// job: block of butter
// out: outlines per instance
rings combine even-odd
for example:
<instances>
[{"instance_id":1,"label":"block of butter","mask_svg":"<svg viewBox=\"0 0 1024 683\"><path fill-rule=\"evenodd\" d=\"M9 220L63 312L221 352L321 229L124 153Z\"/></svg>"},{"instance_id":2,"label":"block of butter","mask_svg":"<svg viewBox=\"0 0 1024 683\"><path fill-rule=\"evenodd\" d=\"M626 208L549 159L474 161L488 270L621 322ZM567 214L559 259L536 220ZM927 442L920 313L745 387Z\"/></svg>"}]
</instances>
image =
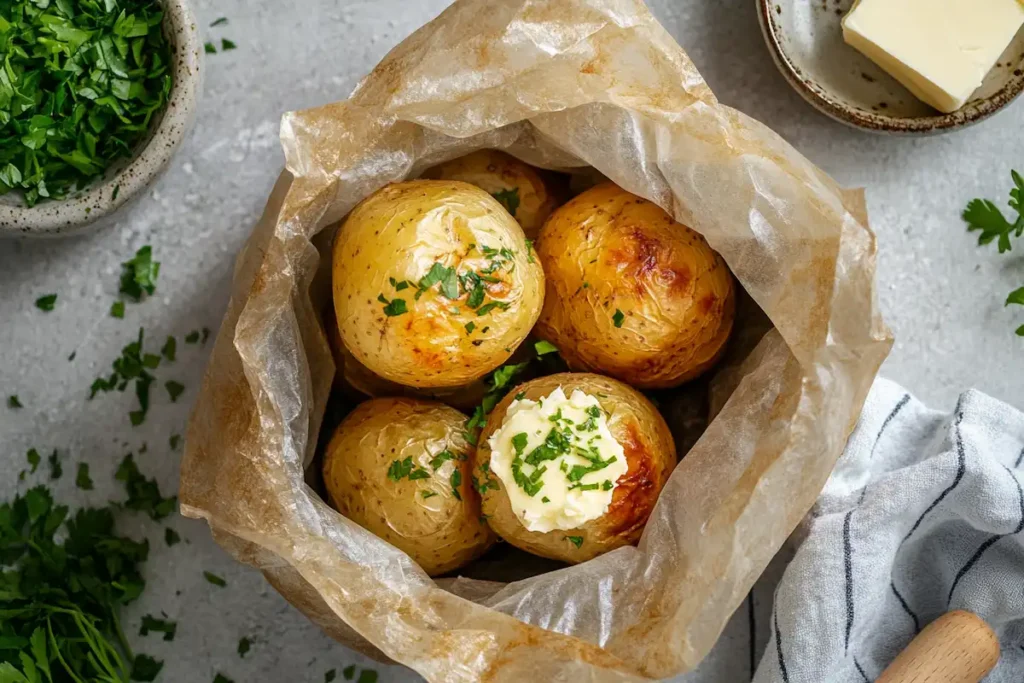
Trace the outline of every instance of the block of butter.
<instances>
[{"instance_id":1,"label":"block of butter","mask_svg":"<svg viewBox=\"0 0 1024 683\"><path fill-rule=\"evenodd\" d=\"M858 0L843 20L844 39L899 81L920 99L939 110L947 113L959 109L979 86L1024 22L1024 0Z\"/></svg>"}]
</instances>

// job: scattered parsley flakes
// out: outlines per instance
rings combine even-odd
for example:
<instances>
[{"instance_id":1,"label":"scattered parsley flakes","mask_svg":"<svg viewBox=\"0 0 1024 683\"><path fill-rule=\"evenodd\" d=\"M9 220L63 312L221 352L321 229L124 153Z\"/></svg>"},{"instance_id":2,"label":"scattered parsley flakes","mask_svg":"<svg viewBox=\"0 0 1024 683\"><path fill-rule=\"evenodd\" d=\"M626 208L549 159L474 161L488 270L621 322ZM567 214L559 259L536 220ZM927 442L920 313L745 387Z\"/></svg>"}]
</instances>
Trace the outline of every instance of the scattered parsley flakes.
<instances>
[{"instance_id":1,"label":"scattered parsley flakes","mask_svg":"<svg viewBox=\"0 0 1024 683\"><path fill-rule=\"evenodd\" d=\"M111 199L111 201L116 201L119 195L120 189L120 184L116 184L112 192Z\"/></svg>"},{"instance_id":2,"label":"scattered parsley flakes","mask_svg":"<svg viewBox=\"0 0 1024 683\"><path fill-rule=\"evenodd\" d=\"M492 194L492 196L505 207L509 214L514 217L520 204L519 187L503 190Z\"/></svg>"},{"instance_id":3,"label":"scattered parsley flakes","mask_svg":"<svg viewBox=\"0 0 1024 683\"><path fill-rule=\"evenodd\" d=\"M24 407L20 400L18 395L10 395L7 400L7 405L9 409L19 409Z\"/></svg>"},{"instance_id":4,"label":"scattered parsley flakes","mask_svg":"<svg viewBox=\"0 0 1024 683\"><path fill-rule=\"evenodd\" d=\"M383 310L386 316L391 317L395 317L403 314L408 311L406 301L400 298L396 298L390 301L381 294L378 297L378 301L384 304Z\"/></svg>"},{"instance_id":5,"label":"scattered parsley flakes","mask_svg":"<svg viewBox=\"0 0 1024 683\"><path fill-rule=\"evenodd\" d=\"M177 434L173 434L169 439L169 445L172 450L176 451L180 443L181 436Z\"/></svg>"},{"instance_id":6,"label":"scattered parsley flakes","mask_svg":"<svg viewBox=\"0 0 1024 683\"><path fill-rule=\"evenodd\" d=\"M475 328L476 327L474 322L471 321L465 325L465 328L467 336L471 334Z\"/></svg>"},{"instance_id":7,"label":"scattered parsley flakes","mask_svg":"<svg viewBox=\"0 0 1024 683\"><path fill-rule=\"evenodd\" d=\"M125 314L125 303L122 301L115 301L111 306L110 312L110 316L114 318L123 319Z\"/></svg>"},{"instance_id":8,"label":"scattered parsley flakes","mask_svg":"<svg viewBox=\"0 0 1024 683\"><path fill-rule=\"evenodd\" d=\"M156 679L163 667L163 662L144 654L139 654L134 658L131 671L130 677L132 681L139 681L144 683L148 683Z\"/></svg>"},{"instance_id":9,"label":"scattered parsley flakes","mask_svg":"<svg viewBox=\"0 0 1024 683\"><path fill-rule=\"evenodd\" d=\"M78 463L75 484L79 489L88 491L93 490L94 486L90 474L90 468L89 463L81 462Z\"/></svg>"},{"instance_id":10,"label":"scattered parsley flakes","mask_svg":"<svg viewBox=\"0 0 1024 683\"><path fill-rule=\"evenodd\" d=\"M132 259L122 263L122 271L119 292L137 302L142 300L145 295L152 295L155 291L156 283L159 273L160 263L152 260L152 248L147 245L140 248Z\"/></svg>"},{"instance_id":11,"label":"scattered parsley flakes","mask_svg":"<svg viewBox=\"0 0 1024 683\"><path fill-rule=\"evenodd\" d=\"M429 478L429 472L424 469L413 465L411 456L400 461L396 460L392 462L387 473L387 477L393 481L399 481L404 478L415 480Z\"/></svg>"},{"instance_id":12,"label":"scattered parsley flakes","mask_svg":"<svg viewBox=\"0 0 1024 683\"><path fill-rule=\"evenodd\" d=\"M617 328L621 328L625 317L621 310L617 309L616 310L612 318L614 326Z\"/></svg>"},{"instance_id":13,"label":"scattered parsley flakes","mask_svg":"<svg viewBox=\"0 0 1024 683\"><path fill-rule=\"evenodd\" d=\"M184 339L187 344L195 344L199 342L200 338L200 333L198 330L194 330L187 334Z\"/></svg>"},{"instance_id":14,"label":"scattered parsley flakes","mask_svg":"<svg viewBox=\"0 0 1024 683\"><path fill-rule=\"evenodd\" d=\"M39 309L45 312L50 312L54 310L55 305L57 298L57 294L50 294L38 298L35 302L35 306Z\"/></svg>"},{"instance_id":15,"label":"scattered parsley flakes","mask_svg":"<svg viewBox=\"0 0 1024 683\"><path fill-rule=\"evenodd\" d=\"M128 509L147 513L155 522L165 518L174 512L178 499L174 496L166 498L162 497L158 485L154 479L149 479L142 475L135 462L133 454L129 453L123 459L115 475L115 479L123 483L129 498L120 505Z\"/></svg>"},{"instance_id":16,"label":"scattered parsley flakes","mask_svg":"<svg viewBox=\"0 0 1024 683\"><path fill-rule=\"evenodd\" d=\"M435 471L441 467L444 462L454 459L456 457L449 450L445 449L432 458L430 464L431 468Z\"/></svg>"},{"instance_id":17,"label":"scattered parsley flakes","mask_svg":"<svg viewBox=\"0 0 1024 683\"><path fill-rule=\"evenodd\" d=\"M150 632L159 633L163 633L163 641L173 641L176 634L177 623L171 621L154 617L150 615L143 615L139 633L140 636L147 636Z\"/></svg>"},{"instance_id":18,"label":"scattered parsley flakes","mask_svg":"<svg viewBox=\"0 0 1024 683\"><path fill-rule=\"evenodd\" d=\"M240 657L244 658L251 648L251 642L248 637L244 637L239 640L237 648L237 652Z\"/></svg>"},{"instance_id":19,"label":"scattered parsley flakes","mask_svg":"<svg viewBox=\"0 0 1024 683\"><path fill-rule=\"evenodd\" d=\"M31 467L30 474L35 474L41 462L41 456L35 448L30 448L26 454L26 459Z\"/></svg>"},{"instance_id":20,"label":"scattered parsley flakes","mask_svg":"<svg viewBox=\"0 0 1024 683\"><path fill-rule=\"evenodd\" d=\"M58 452L57 450L54 450L48 458L48 462L50 469L50 479L55 480L61 478L63 474L63 469Z\"/></svg>"},{"instance_id":21,"label":"scattered parsley flakes","mask_svg":"<svg viewBox=\"0 0 1024 683\"><path fill-rule=\"evenodd\" d=\"M168 336L166 341L161 349L161 353L167 361L172 362L176 360L176 339L172 336Z\"/></svg>"},{"instance_id":22,"label":"scattered parsley flakes","mask_svg":"<svg viewBox=\"0 0 1024 683\"><path fill-rule=\"evenodd\" d=\"M235 683L231 679L218 672L213 680L213 683Z\"/></svg>"},{"instance_id":23,"label":"scattered parsley flakes","mask_svg":"<svg viewBox=\"0 0 1024 683\"><path fill-rule=\"evenodd\" d=\"M581 547L584 540L582 536L565 536L566 540L570 541L577 549Z\"/></svg>"},{"instance_id":24,"label":"scattered parsley flakes","mask_svg":"<svg viewBox=\"0 0 1024 683\"><path fill-rule=\"evenodd\" d=\"M423 490L421 494L423 499L427 499L438 495L436 492L428 490Z\"/></svg>"},{"instance_id":25,"label":"scattered parsley flakes","mask_svg":"<svg viewBox=\"0 0 1024 683\"><path fill-rule=\"evenodd\" d=\"M237 45L232 41L226 38L221 40L221 47L222 51L226 51L236 49Z\"/></svg>"},{"instance_id":26,"label":"scattered parsley flakes","mask_svg":"<svg viewBox=\"0 0 1024 683\"><path fill-rule=\"evenodd\" d=\"M459 488L461 486L462 480L461 471L457 468L452 471L450 478L450 482L454 496L457 500L461 501L462 497Z\"/></svg>"},{"instance_id":27,"label":"scattered parsley flakes","mask_svg":"<svg viewBox=\"0 0 1024 683\"><path fill-rule=\"evenodd\" d=\"M551 500L547 497L545 496L543 497L542 498L542 503L549 503L550 501Z\"/></svg>"},{"instance_id":28,"label":"scattered parsley flakes","mask_svg":"<svg viewBox=\"0 0 1024 683\"><path fill-rule=\"evenodd\" d=\"M342 670L343 675L346 680L351 680L355 677L356 665L351 665Z\"/></svg>"},{"instance_id":29,"label":"scattered parsley flakes","mask_svg":"<svg viewBox=\"0 0 1024 683\"><path fill-rule=\"evenodd\" d=\"M229 20L225 17L220 17L210 24L210 27L214 27L227 24Z\"/></svg>"},{"instance_id":30,"label":"scattered parsley flakes","mask_svg":"<svg viewBox=\"0 0 1024 683\"><path fill-rule=\"evenodd\" d=\"M165 536L164 534L165 544L169 547L173 546L180 542L180 535L173 529L168 526L165 530Z\"/></svg>"},{"instance_id":31,"label":"scattered parsley flakes","mask_svg":"<svg viewBox=\"0 0 1024 683\"><path fill-rule=\"evenodd\" d=\"M214 585L222 588L226 587L227 583L224 579L219 576L208 571L204 571L203 575L206 581Z\"/></svg>"},{"instance_id":32,"label":"scattered parsley flakes","mask_svg":"<svg viewBox=\"0 0 1024 683\"><path fill-rule=\"evenodd\" d=\"M202 334L201 343L205 345L211 333L210 329L206 327L202 327Z\"/></svg>"},{"instance_id":33,"label":"scattered parsley flakes","mask_svg":"<svg viewBox=\"0 0 1024 683\"><path fill-rule=\"evenodd\" d=\"M357 680L357 683L377 683L378 679L378 673L373 670L367 670L365 669L361 671Z\"/></svg>"},{"instance_id":34,"label":"scattered parsley flakes","mask_svg":"<svg viewBox=\"0 0 1024 683\"><path fill-rule=\"evenodd\" d=\"M336 669L331 669L325 672L324 679L325 683L332 683L336 678L337 673Z\"/></svg>"},{"instance_id":35,"label":"scattered parsley flakes","mask_svg":"<svg viewBox=\"0 0 1024 683\"><path fill-rule=\"evenodd\" d=\"M544 340L540 340L535 343L534 346L537 356L541 356L553 353L558 353L558 348L553 344Z\"/></svg>"},{"instance_id":36,"label":"scattered parsley flakes","mask_svg":"<svg viewBox=\"0 0 1024 683\"><path fill-rule=\"evenodd\" d=\"M165 387L172 402L176 402L178 398L186 388L181 383L174 381L165 381Z\"/></svg>"},{"instance_id":37,"label":"scattered parsley flakes","mask_svg":"<svg viewBox=\"0 0 1024 683\"><path fill-rule=\"evenodd\" d=\"M216 54L217 51L215 45L211 42L204 42L204 49L206 54Z\"/></svg>"}]
</instances>

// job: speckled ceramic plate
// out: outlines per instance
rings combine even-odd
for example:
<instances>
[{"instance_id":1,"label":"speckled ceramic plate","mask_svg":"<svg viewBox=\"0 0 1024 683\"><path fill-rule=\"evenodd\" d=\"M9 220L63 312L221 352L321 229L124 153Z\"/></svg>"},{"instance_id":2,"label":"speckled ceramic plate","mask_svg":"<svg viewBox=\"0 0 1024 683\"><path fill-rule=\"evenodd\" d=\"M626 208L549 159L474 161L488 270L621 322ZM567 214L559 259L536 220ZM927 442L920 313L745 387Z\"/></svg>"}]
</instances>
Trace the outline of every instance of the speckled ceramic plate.
<instances>
[{"instance_id":1,"label":"speckled ceramic plate","mask_svg":"<svg viewBox=\"0 0 1024 683\"><path fill-rule=\"evenodd\" d=\"M906 134L931 134L945 132L978 122L999 111L1024 91L1024 31L1019 32L979 89L963 108L950 114L942 114L920 101L905 88L867 58L844 42L840 22L853 4L853 0L757 0L759 17L768 47L778 67L789 82L808 102L827 115L845 124L875 132Z\"/></svg>"},{"instance_id":2,"label":"speckled ceramic plate","mask_svg":"<svg viewBox=\"0 0 1024 683\"><path fill-rule=\"evenodd\" d=\"M194 119L201 82L200 64L203 50L194 13L188 0L163 0L165 15L164 30L172 49L174 82L167 107L132 159L111 168L104 177L83 190L59 201L43 201L31 208L26 206L18 193L11 192L0 197L0 236L43 237L57 237L78 234L111 223L111 215L142 192L165 168L187 133Z\"/></svg>"}]
</instances>

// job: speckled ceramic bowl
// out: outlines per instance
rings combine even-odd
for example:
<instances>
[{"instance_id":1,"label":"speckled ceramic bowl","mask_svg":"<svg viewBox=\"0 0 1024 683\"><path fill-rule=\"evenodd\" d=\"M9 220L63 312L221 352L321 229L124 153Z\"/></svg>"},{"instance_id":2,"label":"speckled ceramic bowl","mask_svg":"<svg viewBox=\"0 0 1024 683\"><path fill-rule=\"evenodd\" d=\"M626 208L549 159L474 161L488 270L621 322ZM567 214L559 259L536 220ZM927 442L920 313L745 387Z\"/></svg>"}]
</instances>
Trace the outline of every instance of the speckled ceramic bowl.
<instances>
[{"instance_id":1,"label":"speckled ceramic bowl","mask_svg":"<svg viewBox=\"0 0 1024 683\"><path fill-rule=\"evenodd\" d=\"M980 88L963 108L950 114L942 114L920 101L905 88L866 57L845 43L842 36L841 20L853 4L853 0L757 0L760 23L771 54L781 72L802 97L825 114L845 124L874 132L904 134L934 134L961 128L987 118L1013 101L1024 89L1024 31L1020 31Z\"/></svg>"},{"instance_id":2,"label":"speckled ceramic bowl","mask_svg":"<svg viewBox=\"0 0 1024 683\"><path fill-rule=\"evenodd\" d=\"M0 236L55 237L74 235L112 223L111 215L140 194L164 169L181 143L193 122L201 85L201 56L203 49L194 12L188 0L161 0L165 13L164 30L171 47L174 72L174 81L168 104L164 112L154 123L149 136L141 143L134 157L111 168L102 179L63 200L42 201L33 207L27 207L18 193L12 192L0 197Z\"/></svg>"}]
</instances>

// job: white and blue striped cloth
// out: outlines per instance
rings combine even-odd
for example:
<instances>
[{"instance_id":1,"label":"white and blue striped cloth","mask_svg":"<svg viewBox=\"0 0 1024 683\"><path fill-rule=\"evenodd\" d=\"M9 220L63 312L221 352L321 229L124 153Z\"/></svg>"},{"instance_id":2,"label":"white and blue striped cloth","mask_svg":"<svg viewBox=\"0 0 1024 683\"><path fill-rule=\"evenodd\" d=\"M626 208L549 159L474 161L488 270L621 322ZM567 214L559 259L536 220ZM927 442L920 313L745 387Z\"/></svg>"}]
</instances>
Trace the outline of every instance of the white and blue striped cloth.
<instances>
[{"instance_id":1,"label":"white and blue striped cloth","mask_svg":"<svg viewBox=\"0 0 1024 683\"><path fill-rule=\"evenodd\" d=\"M951 414L930 410L893 382L879 380L873 387L856 430L814 510L792 541L796 549L781 553L730 622L721 640L698 669L675 680L690 682L751 681L758 683L861 683L874 680L923 627L948 610L965 609L982 616L999 634L1003 650L999 664L986 681L993 683L1022 683L1024 674L1024 414L977 391L963 393Z\"/></svg>"}]
</instances>

